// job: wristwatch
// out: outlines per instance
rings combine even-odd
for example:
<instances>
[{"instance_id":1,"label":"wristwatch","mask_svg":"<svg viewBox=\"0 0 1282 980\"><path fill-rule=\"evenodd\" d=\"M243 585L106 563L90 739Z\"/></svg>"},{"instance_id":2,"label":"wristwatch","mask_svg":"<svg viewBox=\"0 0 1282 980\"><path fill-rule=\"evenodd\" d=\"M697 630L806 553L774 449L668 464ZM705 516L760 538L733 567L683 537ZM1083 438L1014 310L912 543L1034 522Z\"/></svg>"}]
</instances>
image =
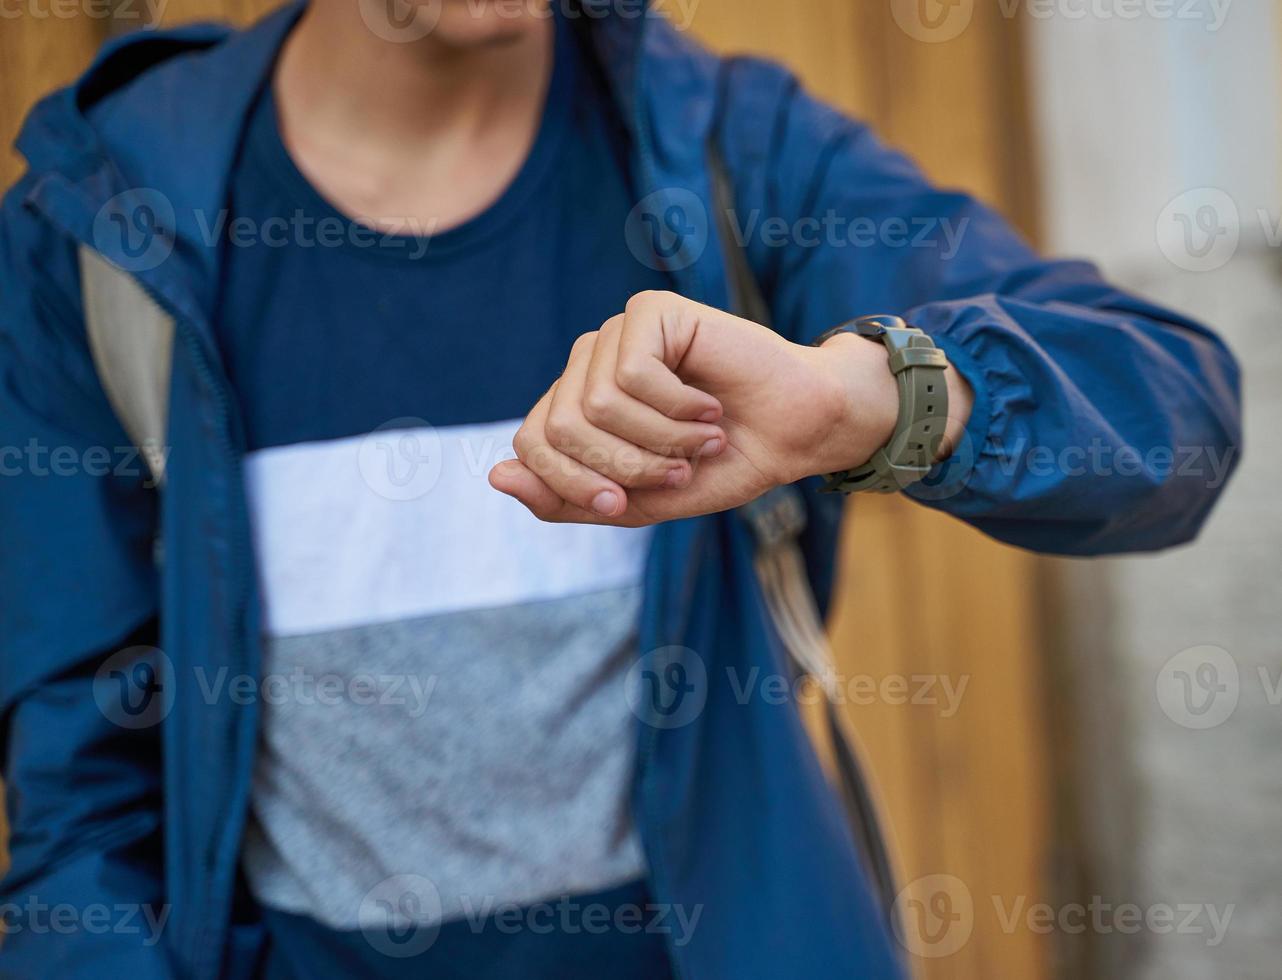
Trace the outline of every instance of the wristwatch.
<instances>
[{"instance_id":1,"label":"wristwatch","mask_svg":"<svg viewBox=\"0 0 1282 980\"><path fill-rule=\"evenodd\" d=\"M813 346L821 346L837 334L850 333L885 344L890 353L889 365L898 382L899 412L896 428L888 444L877 451L867 463L857 468L829 475L820 492L846 494L860 492L894 493L922 480L931 471L945 433L948 414L948 391L944 373L948 366L947 357L924 331L909 326L898 316L880 315L860 318L827 331L813 342Z\"/></svg>"}]
</instances>

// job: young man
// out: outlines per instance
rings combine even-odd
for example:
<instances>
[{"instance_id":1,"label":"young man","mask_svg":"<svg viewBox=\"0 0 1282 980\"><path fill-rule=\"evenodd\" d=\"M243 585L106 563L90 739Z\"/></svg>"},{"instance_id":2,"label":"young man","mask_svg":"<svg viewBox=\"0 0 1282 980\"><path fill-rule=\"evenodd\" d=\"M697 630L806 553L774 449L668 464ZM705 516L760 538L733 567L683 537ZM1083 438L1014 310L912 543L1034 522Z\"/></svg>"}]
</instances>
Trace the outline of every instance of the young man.
<instances>
[{"instance_id":1,"label":"young man","mask_svg":"<svg viewBox=\"0 0 1282 980\"><path fill-rule=\"evenodd\" d=\"M633 4L508 5L442 0L395 20L375 0L312 0L241 34L200 26L118 42L77 85L38 106L19 141L31 170L6 198L0 233L0 440L9 466L0 482L0 637L12 866L5 882L8 974L71 976L797 977L898 976L897 958L847 827L792 707L739 698L726 676L785 669L752 565L751 533L733 509L788 483L806 488L808 571L821 597L829 585L840 497L815 494L817 474L892 485L1015 545L1071 555L1155 549L1190 540L1215 500L1205 481L1163 461L1192 449L1229 459L1239 440L1236 366L1217 338L1194 323L1108 287L1088 265L1041 261L986 208L935 188L861 127L808 98L782 70L752 61L720 62ZM733 184L736 214L803 221L946 222L963 232L956 249L811 236L746 245L779 332L731 315L725 239L713 230L712 148ZM125 386L102 378L123 331L155 327L134 362L153 366ZM148 469L112 449L137 444L127 405L144 405L166 434ZM625 696L631 678L691 691L696 709L657 714ZM827 329L866 314L898 314L925 333L838 334L812 347ZM1116 457L1117 467L1024 468L1032 447ZM132 909L139 928L90 928L88 908ZM68 929L38 929L38 907L81 910Z\"/></svg>"}]
</instances>

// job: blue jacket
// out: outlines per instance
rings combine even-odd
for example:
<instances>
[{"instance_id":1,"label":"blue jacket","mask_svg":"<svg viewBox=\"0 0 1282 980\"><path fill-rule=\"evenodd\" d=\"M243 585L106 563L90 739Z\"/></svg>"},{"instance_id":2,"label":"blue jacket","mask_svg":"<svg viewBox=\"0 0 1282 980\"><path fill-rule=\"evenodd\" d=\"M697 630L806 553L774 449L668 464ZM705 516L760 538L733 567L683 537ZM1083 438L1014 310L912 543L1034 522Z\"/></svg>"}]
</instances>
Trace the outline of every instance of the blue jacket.
<instances>
[{"instance_id":1,"label":"blue jacket","mask_svg":"<svg viewBox=\"0 0 1282 980\"><path fill-rule=\"evenodd\" d=\"M285 9L245 33L207 25L131 36L110 46L81 80L33 110L18 143L30 170L4 199L0 233L0 577L0 704L12 861L0 900L18 909L67 903L84 918L67 934L18 927L4 941L0 973L22 976L161 978L245 975L262 937L236 875L256 742L257 706L205 695L192 670L258 676L260 620L241 469L239 414L209 330L220 263L201 226L221 209L245 115L298 8ZM898 313L929 332L976 389L967 446L914 496L1016 546L1077 556L1157 549L1190 541L1218 496L1206 460L1232 464L1239 441L1238 371L1228 351L1205 327L1108 286L1089 264L1042 261L994 213L962 194L937 189L863 127L807 96L783 69L753 60L720 61L654 17L610 16L590 22L594 45L630 136L638 194L679 203L694 230L670 263L677 288L698 300L725 307L728 286L713 223L687 212L711 207L705 145L716 138L733 177L739 216L868 218L884 231L871 242L798 241L772 248L757 234L748 249L780 330L800 342L858 314ZM693 941L673 952L682 978L895 977L894 952L843 821L793 707L736 699L725 668L781 672L784 659L755 584L747 527L731 513L658 528L646 576L641 649L688 646L707 664L706 706L691 725L641 728L634 803L658 901L704 906ZM84 243L131 267L94 222L112 197L134 187L172 203L173 254L135 278L176 320L167 487L157 493L137 465L106 474L91 449L129 444L95 376L82 323L76 248ZM95 702L95 672L109 652L140 643L163 649L170 669L163 724L140 728L113 724ZM821 597L829 587L840 504L808 491L807 565ZM129 929L91 927L88 908L168 910L160 943ZM911 244L926 221L966 228L959 252ZM1081 451L1057 465L1033 465L1032 448Z\"/></svg>"}]
</instances>

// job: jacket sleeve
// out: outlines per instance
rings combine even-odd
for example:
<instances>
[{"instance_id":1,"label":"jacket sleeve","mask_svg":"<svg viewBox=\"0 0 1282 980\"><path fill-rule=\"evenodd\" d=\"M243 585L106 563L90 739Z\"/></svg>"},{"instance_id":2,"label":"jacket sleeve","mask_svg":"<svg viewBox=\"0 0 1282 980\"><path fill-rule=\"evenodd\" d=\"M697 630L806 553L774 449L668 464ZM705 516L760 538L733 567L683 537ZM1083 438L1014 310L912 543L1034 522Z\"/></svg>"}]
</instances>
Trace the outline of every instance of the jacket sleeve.
<instances>
[{"instance_id":1,"label":"jacket sleeve","mask_svg":"<svg viewBox=\"0 0 1282 980\"><path fill-rule=\"evenodd\" d=\"M0 221L0 528L0 744L9 834L9 865L0 887L5 934L0 950L0 975L157 978L170 975L162 935L167 914L162 881L159 721L163 699L145 714L128 713L121 678L157 677L155 573L152 552L155 495L145 487L145 468L135 459L96 379L75 298L75 256L20 208L21 185L7 197Z\"/></svg>"},{"instance_id":2,"label":"jacket sleeve","mask_svg":"<svg viewBox=\"0 0 1282 980\"><path fill-rule=\"evenodd\" d=\"M867 129L793 88L783 106L775 133L768 181L769 209L794 221L793 244L759 260L770 269L776 315L802 342L853 316L895 312L929 333L975 389L975 406L959 450L908 495L972 524L997 539L1037 551L1076 555L1156 550L1187 542L1196 535L1237 463L1241 438L1238 367L1223 343L1205 326L1110 286L1089 263L1040 259L995 212L964 194L936 189L908 159L885 148Z\"/></svg>"}]
</instances>

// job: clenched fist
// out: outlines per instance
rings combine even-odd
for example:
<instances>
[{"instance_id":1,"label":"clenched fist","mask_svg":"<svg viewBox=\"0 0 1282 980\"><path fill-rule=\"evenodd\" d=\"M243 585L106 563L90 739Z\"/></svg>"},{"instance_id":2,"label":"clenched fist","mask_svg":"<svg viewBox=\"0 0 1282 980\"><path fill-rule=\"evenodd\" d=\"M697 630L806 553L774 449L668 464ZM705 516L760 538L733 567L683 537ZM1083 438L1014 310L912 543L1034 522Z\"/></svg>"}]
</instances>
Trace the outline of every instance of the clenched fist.
<instances>
[{"instance_id":1,"label":"clenched fist","mask_svg":"<svg viewBox=\"0 0 1282 980\"><path fill-rule=\"evenodd\" d=\"M883 345L850 335L839 335L820 348L796 345L765 327L664 291L635 295L624 313L577 340L563 375L532 409L513 442L518 459L500 463L490 472L490 483L547 521L641 526L735 508L775 487L807 476L860 466L891 438L898 415L898 392ZM948 373L953 409L944 445L951 445L963 427L972 398L968 387L950 367Z\"/></svg>"}]
</instances>

